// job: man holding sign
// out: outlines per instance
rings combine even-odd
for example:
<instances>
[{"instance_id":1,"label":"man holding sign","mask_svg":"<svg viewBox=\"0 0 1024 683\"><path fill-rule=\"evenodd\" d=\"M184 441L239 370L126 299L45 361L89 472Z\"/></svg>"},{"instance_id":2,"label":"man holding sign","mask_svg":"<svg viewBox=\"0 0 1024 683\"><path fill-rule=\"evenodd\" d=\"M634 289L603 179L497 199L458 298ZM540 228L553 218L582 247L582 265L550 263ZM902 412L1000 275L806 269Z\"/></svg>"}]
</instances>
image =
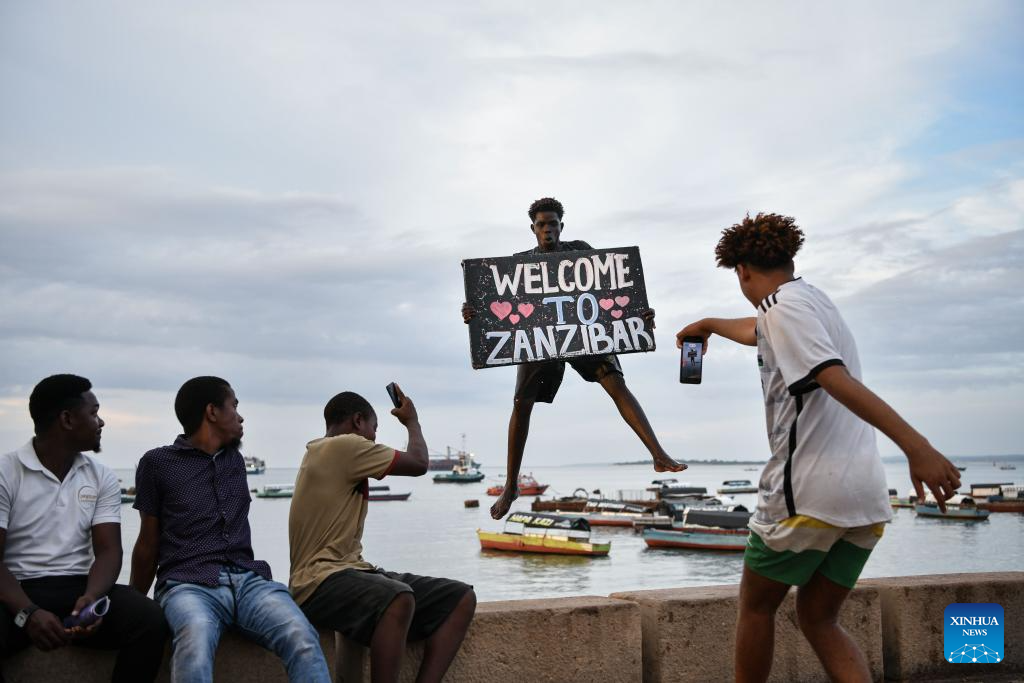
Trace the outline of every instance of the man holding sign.
<instances>
[{"instance_id":1,"label":"man holding sign","mask_svg":"<svg viewBox=\"0 0 1024 683\"><path fill-rule=\"evenodd\" d=\"M681 471L687 467L675 461L661 447L639 403L627 387L620 364L614 352L654 350L653 338L645 329L645 323L653 327L654 311L646 308L629 317L630 296L614 294L632 285L627 253L587 255L575 260L568 258L555 263L547 257L554 253L593 250L585 241L561 241L564 210L560 202L550 197L534 201L528 211L538 246L517 256L537 254L544 257L548 264L517 264L513 273L501 273L497 264L477 263L489 267L491 275L472 277L465 261L467 294L483 279L499 294L516 298L521 284L525 293L559 295L541 298L542 314L533 303L520 303L513 309L512 301L496 300L489 305L489 313L500 323L515 325L535 314L553 316L550 325L534 324L532 340L527 329L493 330L479 336L493 342L488 354L482 346L474 347L474 368L519 362L512 414L509 422L506 484L501 495L490 511L494 519L504 518L518 494L517 483L534 403L552 403L564 376L566 361L588 382L599 382L614 402L621 415L651 453L656 471ZM478 316L475 306L465 302L461 311L467 325ZM582 324L565 324L574 311ZM608 327L595 321L604 312L608 317Z\"/></svg>"}]
</instances>

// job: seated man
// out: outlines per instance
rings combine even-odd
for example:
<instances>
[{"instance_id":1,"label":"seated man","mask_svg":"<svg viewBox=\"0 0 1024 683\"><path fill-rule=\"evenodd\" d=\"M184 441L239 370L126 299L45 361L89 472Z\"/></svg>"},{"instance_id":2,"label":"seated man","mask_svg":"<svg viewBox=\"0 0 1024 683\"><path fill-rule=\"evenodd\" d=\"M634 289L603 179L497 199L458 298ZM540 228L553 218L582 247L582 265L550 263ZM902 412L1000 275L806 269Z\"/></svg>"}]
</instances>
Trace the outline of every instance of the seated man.
<instances>
[{"instance_id":1,"label":"seated man","mask_svg":"<svg viewBox=\"0 0 1024 683\"><path fill-rule=\"evenodd\" d=\"M175 412L185 432L171 445L146 452L137 467L135 508L141 512L141 527L133 555L131 586L145 594L157 573L157 596L173 632L172 681L212 681L214 656L223 628L233 628L280 656L292 682L331 682L317 634L292 599L285 586L272 580L268 563L254 560L248 514L251 500L247 486L244 460L239 450L243 431L234 391L224 379L200 376L184 383L175 399Z\"/></svg>"},{"instance_id":2,"label":"seated man","mask_svg":"<svg viewBox=\"0 0 1024 683\"><path fill-rule=\"evenodd\" d=\"M73 375L54 375L39 382L28 399L36 436L17 451L0 456L0 656L5 656L31 643L44 652L72 644L99 649L118 650L112 681L154 681L161 663L168 630L159 605L125 586L114 584L121 568L120 486L113 471L82 451L99 452L103 421L98 414L99 404L87 379ZM63 620L104 596L110 598L109 609L100 621L88 627L65 628Z\"/></svg>"},{"instance_id":3,"label":"seated man","mask_svg":"<svg viewBox=\"0 0 1024 683\"><path fill-rule=\"evenodd\" d=\"M413 403L398 390L401 406L391 412L408 430L408 450L404 453L375 442L378 421L374 410L363 397L348 391L333 397L325 407L326 435L309 443L297 478L289 520L291 564L290 587L296 600L315 626L333 629L370 649L373 681L397 681L406 640L427 640L417 682L441 681L462 642L475 611L476 599L471 586L454 580L385 571L370 564L361 557L361 538L367 510L368 477L421 476L428 470L428 452Z\"/></svg>"}]
</instances>

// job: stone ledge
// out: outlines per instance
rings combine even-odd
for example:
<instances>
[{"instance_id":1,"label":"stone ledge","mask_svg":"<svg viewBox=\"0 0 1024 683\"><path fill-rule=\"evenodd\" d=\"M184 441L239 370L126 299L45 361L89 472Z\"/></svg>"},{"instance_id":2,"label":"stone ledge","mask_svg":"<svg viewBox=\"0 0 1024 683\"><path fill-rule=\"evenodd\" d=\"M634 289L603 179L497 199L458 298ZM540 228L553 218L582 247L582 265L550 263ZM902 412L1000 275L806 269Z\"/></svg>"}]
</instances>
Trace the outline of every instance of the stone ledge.
<instances>
[{"instance_id":1,"label":"stone ledge","mask_svg":"<svg viewBox=\"0 0 1024 683\"><path fill-rule=\"evenodd\" d=\"M613 683L640 682L642 677L640 611L635 604L603 597L586 596L580 597L480 603L468 634L445 679L462 683L528 683L539 682L562 683L592 683L597 680ZM339 648L339 682L359 683L370 681L367 649L346 643ZM422 655L422 644L413 644L406 655L400 680L404 683L413 681Z\"/></svg>"},{"instance_id":2,"label":"stone ledge","mask_svg":"<svg viewBox=\"0 0 1024 683\"><path fill-rule=\"evenodd\" d=\"M735 631L738 608L738 585L655 590L615 593L611 597L636 602L640 607L642 618L644 683L704 683L734 680L734 657ZM797 626L795 610L795 591L791 591L780 607L776 620L775 655L770 681L784 683L798 683L827 680L823 669ZM841 622L867 656L874 680L882 681L882 636L880 599L876 589L858 588L852 592L843 609Z\"/></svg>"},{"instance_id":3,"label":"stone ledge","mask_svg":"<svg viewBox=\"0 0 1024 683\"><path fill-rule=\"evenodd\" d=\"M887 680L916 680L953 679L965 675L964 665L949 664L941 656L944 638L943 615L946 606L952 603L993 602L1002 605L1005 614L1004 641L1007 647L1006 659L998 664L970 664L970 676L1014 675L1024 670L1024 593L1024 572L982 573L912 576L863 580L859 585L879 591L882 609L884 667Z\"/></svg>"}]
</instances>

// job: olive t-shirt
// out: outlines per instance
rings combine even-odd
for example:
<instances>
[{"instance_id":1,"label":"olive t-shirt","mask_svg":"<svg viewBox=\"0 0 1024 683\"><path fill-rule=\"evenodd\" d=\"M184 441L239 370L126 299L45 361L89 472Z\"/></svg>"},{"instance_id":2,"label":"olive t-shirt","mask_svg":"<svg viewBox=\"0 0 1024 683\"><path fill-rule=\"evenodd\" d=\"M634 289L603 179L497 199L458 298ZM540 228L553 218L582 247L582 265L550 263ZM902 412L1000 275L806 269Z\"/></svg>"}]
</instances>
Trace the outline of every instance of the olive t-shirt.
<instances>
[{"instance_id":1,"label":"olive t-shirt","mask_svg":"<svg viewBox=\"0 0 1024 683\"><path fill-rule=\"evenodd\" d=\"M374 443L354 433L309 441L296 481L289 517L290 558L291 564L289 587L296 602L301 604L311 596L322 581L334 573L349 568L368 570L374 567L363 559L361 541L368 500L368 476L380 480L388 474L398 456L396 449Z\"/></svg>"}]
</instances>

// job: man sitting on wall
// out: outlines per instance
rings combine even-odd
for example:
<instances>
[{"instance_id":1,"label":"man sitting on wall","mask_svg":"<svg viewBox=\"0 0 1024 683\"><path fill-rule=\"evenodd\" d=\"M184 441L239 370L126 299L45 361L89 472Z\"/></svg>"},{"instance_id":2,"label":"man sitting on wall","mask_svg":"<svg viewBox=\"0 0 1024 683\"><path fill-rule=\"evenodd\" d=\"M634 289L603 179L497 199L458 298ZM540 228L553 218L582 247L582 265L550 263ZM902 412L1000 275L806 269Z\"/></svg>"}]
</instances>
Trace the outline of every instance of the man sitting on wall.
<instances>
[{"instance_id":1,"label":"man sitting on wall","mask_svg":"<svg viewBox=\"0 0 1024 683\"><path fill-rule=\"evenodd\" d=\"M103 421L99 416L99 404L88 379L67 374L46 377L36 385L29 399L29 409L36 436L18 450L0 457L0 657L32 644L46 652L71 644L98 649L119 650L113 672L112 681L153 681L159 671L168 630L160 608L155 602L115 582L121 570L120 487L115 473L84 451L99 452ZM101 620L87 627L65 625L64 618L78 616L82 609L106 596L110 605Z\"/></svg>"},{"instance_id":2,"label":"man sitting on wall","mask_svg":"<svg viewBox=\"0 0 1024 683\"><path fill-rule=\"evenodd\" d=\"M348 391L334 396L325 407L326 436L308 443L296 482L289 520L291 563L290 589L313 624L340 632L351 640L370 647L372 679L376 681L397 681L407 640L426 640L417 682L441 681L461 644L475 612L476 598L471 586L454 580L386 571L370 564L361 557L361 541L369 493L368 478L382 479L386 476L422 476L428 469L428 452L413 402L398 390L401 405L390 412L409 430L406 453L375 443L378 423L375 411L363 397Z\"/></svg>"},{"instance_id":3,"label":"man sitting on wall","mask_svg":"<svg viewBox=\"0 0 1024 683\"><path fill-rule=\"evenodd\" d=\"M243 429L234 391L225 380L215 377L196 377L183 384L175 400L175 411L184 431L173 444L151 450L140 460L136 475L137 496L134 507L140 511L141 527L133 555L131 585L146 594L157 573L156 597L164 609L173 633L172 677L174 681L201 682L212 681L214 656L223 629L232 627L282 658L290 680L303 683L331 683L317 634L282 584L272 581L269 564L254 559L248 515L251 500L247 485L244 459L239 451Z\"/></svg>"}]
</instances>

